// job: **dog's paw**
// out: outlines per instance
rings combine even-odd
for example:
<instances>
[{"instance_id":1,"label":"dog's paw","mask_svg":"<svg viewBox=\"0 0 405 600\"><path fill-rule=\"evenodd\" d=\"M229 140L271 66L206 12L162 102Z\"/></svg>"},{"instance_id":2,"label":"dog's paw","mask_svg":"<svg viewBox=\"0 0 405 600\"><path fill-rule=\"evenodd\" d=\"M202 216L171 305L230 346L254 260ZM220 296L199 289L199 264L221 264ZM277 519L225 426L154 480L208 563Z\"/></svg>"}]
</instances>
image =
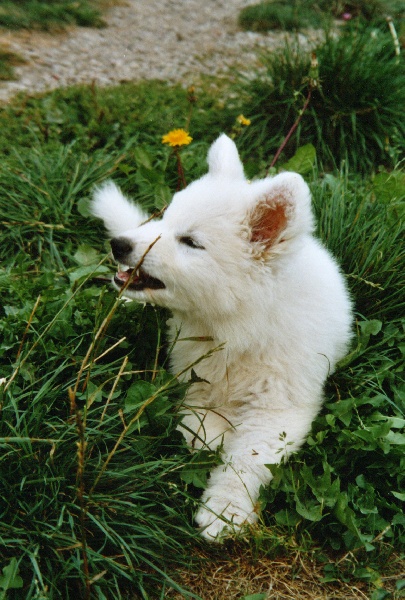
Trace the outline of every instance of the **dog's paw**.
<instances>
[{"instance_id":1,"label":"dog's paw","mask_svg":"<svg viewBox=\"0 0 405 600\"><path fill-rule=\"evenodd\" d=\"M256 522L258 518L257 514L254 510L250 510L222 497L214 497L210 496L207 500L198 510L195 517L195 521L201 531L201 535L209 541L221 542L224 538L237 533L244 527Z\"/></svg>"}]
</instances>

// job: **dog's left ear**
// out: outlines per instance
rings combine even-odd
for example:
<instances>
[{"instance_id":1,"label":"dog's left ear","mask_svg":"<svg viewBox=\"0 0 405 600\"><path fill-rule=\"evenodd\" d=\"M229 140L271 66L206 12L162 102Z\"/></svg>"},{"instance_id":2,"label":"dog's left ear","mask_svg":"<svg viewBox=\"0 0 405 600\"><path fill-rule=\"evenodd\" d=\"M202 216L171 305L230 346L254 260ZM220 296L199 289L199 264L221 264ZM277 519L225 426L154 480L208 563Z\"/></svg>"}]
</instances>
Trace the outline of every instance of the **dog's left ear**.
<instances>
[{"instance_id":1,"label":"dog's left ear","mask_svg":"<svg viewBox=\"0 0 405 600\"><path fill-rule=\"evenodd\" d=\"M311 205L311 197L309 189L302 177L295 173L285 172L275 177L252 183L252 191L256 198L249 216L250 239L252 243L257 243L266 250L273 249L280 243L296 237L301 234L311 233L314 226Z\"/></svg>"},{"instance_id":2,"label":"dog's left ear","mask_svg":"<svg viewBox=\"0 0 405 600\"><path fill-rule=\"evenodd\" d=\"M232 180L245 179L243 167L235 144L227 135L223 134L211 145L208 155L209 174L214 176L225 177Z\"/></svg>"}]
</instances>

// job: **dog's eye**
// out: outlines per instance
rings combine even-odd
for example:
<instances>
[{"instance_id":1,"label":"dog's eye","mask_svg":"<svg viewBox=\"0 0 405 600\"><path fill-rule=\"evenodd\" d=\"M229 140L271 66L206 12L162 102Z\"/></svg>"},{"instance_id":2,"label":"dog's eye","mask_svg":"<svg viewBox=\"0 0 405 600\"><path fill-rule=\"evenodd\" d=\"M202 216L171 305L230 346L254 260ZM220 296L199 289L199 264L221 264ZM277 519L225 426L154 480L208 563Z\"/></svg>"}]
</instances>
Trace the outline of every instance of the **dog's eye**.
<instances>
[{"instance_id":1,"label":"dog's eye","mask_svg":"<svg viewBox=\"0 0 405 600\"><path fill-rule=\"evenodd\" d=\"M205 249L202 245L197 243L191 236L182 236L179 238L179 242L192 248L199 249Z\"/></svg>"}]
</instances>

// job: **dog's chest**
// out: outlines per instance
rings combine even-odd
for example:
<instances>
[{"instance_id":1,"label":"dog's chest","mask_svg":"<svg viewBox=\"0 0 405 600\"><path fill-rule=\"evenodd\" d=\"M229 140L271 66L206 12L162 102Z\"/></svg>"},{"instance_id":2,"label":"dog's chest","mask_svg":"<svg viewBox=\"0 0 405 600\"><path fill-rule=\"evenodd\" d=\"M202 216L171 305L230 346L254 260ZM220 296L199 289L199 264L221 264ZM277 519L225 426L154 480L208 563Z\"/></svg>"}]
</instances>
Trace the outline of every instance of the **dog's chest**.
<instances>
[{"instance_id":1,"label":"dog's chest","mask_svg":"<svg viewBox=\"0 0 405 600\"><path fill-rule=\"evenodd\" d=\"M222 345L211 340L207 340L202 336L179 337L174 344L171 355L171 371L183 381L188 381L191 379L199 379L204 380L212 385L222 382L226 377L227 367L227 357L226 348Z\"/></svg>"},{"instance_id":2,"label":"dog's chest","mask_svg":"<svg viewBox=\"0 0 405 600\"><path fill-rule=\"evenodd\" d=\"M187 393L188 400L195 400L197 405L213 408L224 406L235 409L248 404L262 403L268 390L269 372L265 368L258 369L256 364L250 364L247 356L236 358L229 355L226 346L217 345L213 342L184 340L179 340L175 345L171 356L172 366L172 372L183 381L193 381Z\"/></svg>"}]
</instances>

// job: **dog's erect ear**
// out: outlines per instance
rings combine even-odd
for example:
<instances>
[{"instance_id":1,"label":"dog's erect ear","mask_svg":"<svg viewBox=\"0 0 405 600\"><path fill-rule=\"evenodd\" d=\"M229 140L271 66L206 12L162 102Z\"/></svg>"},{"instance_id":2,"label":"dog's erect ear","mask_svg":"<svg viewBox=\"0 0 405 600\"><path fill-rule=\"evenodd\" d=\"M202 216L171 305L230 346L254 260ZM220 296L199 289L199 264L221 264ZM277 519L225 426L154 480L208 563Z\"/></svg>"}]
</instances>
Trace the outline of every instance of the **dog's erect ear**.
<instances>
[{"instance_id":1,"label":"dog's erect ear","mask_svg":"<svg viewBox=\"0 0 405 600\"><path fill-rule=\"evenodd\" d=\"M266 179L252 184L252 188L255 194L256 200L252 210L249 216L250 238L252 242L256 242L266 249L274 248L280 242L289 240L300 234L309 233L313 230L313 217L311 209L311 198L309 188L301 176L295 173L285 172L271 179Z\"/></svg>"},{"instance_id":2,"label":"dog's erect ear","mask_svg":"<svg viewBox=\"0 0 405 600\"><path fill-rule=\"evenodd\" d=\"M257 204L251 216L251 242L259 242L265 245L265 247L269 247L278 241L286 227L287 223L287 205L280 203L274 203L270 197L269 200L264 199Z\"/></svg>"},{"instance_id":3,"label":"dog's erect ear","mask_svg":"<svg viewBox=\"0 0 405 600\"><path fill-rule=\"evenodd\" d=\"M223 134L211 145L208 155L209 173L215 176L225 177L233 179L244 179L244 175L243 166L240 160L238 152L235 144L227 135Z\"/></svg>"},{"instance_id":4,"label":"dog's erect ear","mask_svg":"<svg viewBox=\"0 0 405 600\"><path fill-rule=\"evenodd\" d=\"M107 230L112 237L118 236L124 232L135 228L148 219L148 215L126 198L112 181L107 181L99 187L95 189L90 207L90 210L93 215L103 220Z\"/></svg>"}]
</instances>

